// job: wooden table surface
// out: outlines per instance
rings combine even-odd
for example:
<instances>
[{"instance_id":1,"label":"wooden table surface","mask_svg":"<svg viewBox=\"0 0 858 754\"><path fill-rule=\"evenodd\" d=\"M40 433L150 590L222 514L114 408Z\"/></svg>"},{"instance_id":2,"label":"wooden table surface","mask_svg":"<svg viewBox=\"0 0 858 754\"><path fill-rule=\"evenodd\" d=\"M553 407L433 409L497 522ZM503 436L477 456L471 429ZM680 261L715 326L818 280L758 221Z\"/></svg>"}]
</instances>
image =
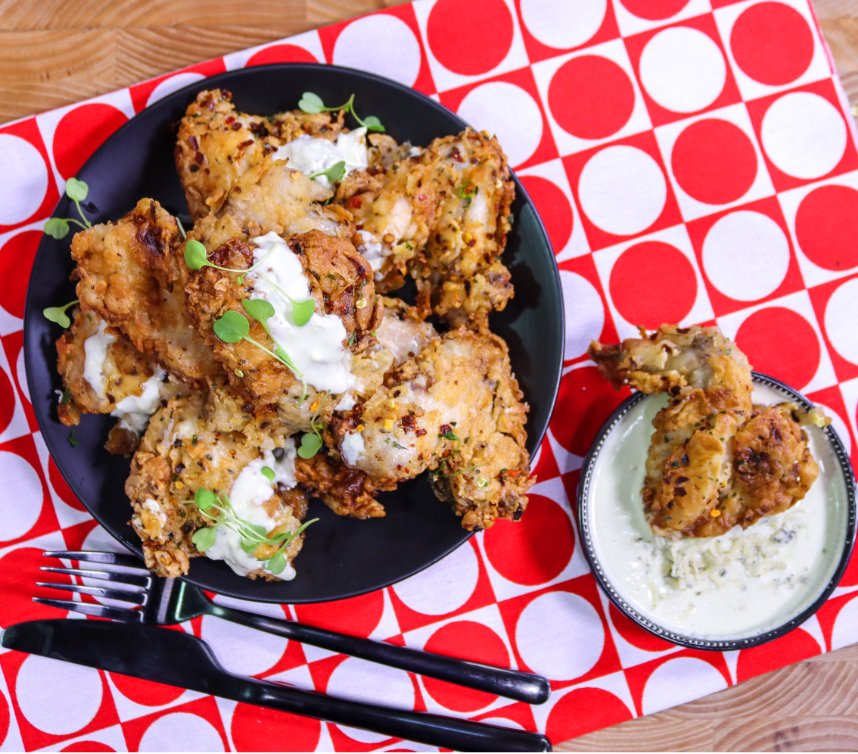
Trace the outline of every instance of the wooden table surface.
<instances>
[{"instance_id":1,"label":"wooden table surface","mask_svg":"<svg viewBox=\"0 0 858 754\"><path fill-rule=\"evenodd\" d=\"M119 88L204 60L405 1L401 0L221 0L0 0L0 123L37 113ZM557 750L580 751L621 750L809 751L858 750L858 649L857 645L777 671L691 703L556 745ZM858 0L814 0L815 7L856 114L858 110Z\"/></svg>"}]
</instances>

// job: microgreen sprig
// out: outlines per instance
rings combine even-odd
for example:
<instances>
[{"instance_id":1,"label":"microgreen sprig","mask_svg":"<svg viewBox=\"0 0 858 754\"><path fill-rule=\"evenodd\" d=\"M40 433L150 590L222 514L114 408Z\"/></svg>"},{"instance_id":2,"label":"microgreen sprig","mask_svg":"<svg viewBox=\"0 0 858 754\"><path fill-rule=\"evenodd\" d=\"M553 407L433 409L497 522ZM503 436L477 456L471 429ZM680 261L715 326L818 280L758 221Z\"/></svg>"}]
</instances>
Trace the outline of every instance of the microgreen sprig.
<instances>
[{"instance_id":1,"label":"microgreen sprig","mask_svg":"<svg viewBox=\"0 0 858 754\"><path fill-rule=\"evenodd\" d=\"M257 268L261 264L273 253L273 248L249 268L245 269L238 269L221 267L211 262L207 259L207 252L205 246L198 240L192 239L186 243L184 256L185 262L190 269L197 270L207 266L227 272L240 273L239 283L249 273Z\"/></svg>"},{"instance_id":2,"label":"microgreen sprig","mask_svg":"<svg viewBox=\"0 0 858 754\"><path fill-rule=\"evenodd\" d=\"M67 329L70 325L70 319L66 311L68 309L79 302L78 298L63 306L55 307L48 307L43 310L43 314L45 318L60 325L62 327Z\"/></svg>"},{"instance_id":3,"label":"microgreen sprig","mask_svg":"<svg viewBox=\"0 0 858 754\"><path fill-rule=\"evenodd\" d=\"M323 441L320 432L325 426L324 422L318 422L316 421L326 400L330 394L327 391L320 400L317 408L310 421L312 432L305 433L302 437L300 446L297 451L298 456L304 459L313 458L319 451L323 445Z\"/></svg>"},{"instance_id":4,"label":"microgreen sprig","mask_svg":"<svg viewBox=\"0 0 858 754\"><path fill-rule=\"evenodd\" d=\"M334 112L342 110L350 113L361 126L365 127L370 131L384 132L386 130L377 117L373 116L369 116L365 119L361 119L356 113L354 109L354 101L356 95L352 94L348 101L343 106L330 107L326 107L319 96L310 92L305 92L299 102L299 108L304 112L312 114L317 114L323 112Z\"/></svg>"},{"instance_id":5,"label":"microgreen sprig","mask_svg":"<svg viewBox=\"0 0 858 754\"><path fill-rule=\"evenodd\" d=\"M84 201L88 194L88 184L73 177L66 182L65 193L75 204L83 222L70 218L50 218L45 224L43 229L45 233L58 240L63 238L69 233L69 223L74 223L85 229L91 228L92 224L83 213L80 202Z\"/></svg>"},{"instance_id":6,"label":"microgreen sprig","mask_svg":"<svg viewBox=\"0 0 858 754\"><path fill-rule=\"evenodd\" d=\"M339 161L327 170L314 173L309 176L312 180L318 177L325 177L332 183L341 181L346 172L346 165L345 161Z\"/></svg>"}]
</instances>

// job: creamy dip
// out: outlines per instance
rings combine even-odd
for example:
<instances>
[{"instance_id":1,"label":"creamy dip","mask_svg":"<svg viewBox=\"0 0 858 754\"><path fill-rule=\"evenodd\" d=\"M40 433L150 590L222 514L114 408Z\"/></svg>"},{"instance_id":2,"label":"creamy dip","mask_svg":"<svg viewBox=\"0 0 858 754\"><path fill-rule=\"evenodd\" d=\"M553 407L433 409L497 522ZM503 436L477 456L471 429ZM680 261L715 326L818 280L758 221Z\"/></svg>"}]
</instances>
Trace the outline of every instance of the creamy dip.
<instances>
[{"instance_id":1,"label":"creamy dip","mask_svg":"<svg viewBox=\"0 0 858 754\"><path fill-rule=\"evenodd\" d=\"M595 556L609 583L635 612L661 627L684 636L720 640L746 638L776 628L803 612L818 596L830 580L840 560L847 521L847 494L840 465L822 429L805 427L820 474L805 498L788 511L764 519L744 530L737 526L720 537L676 540L655 537L645 517L641 495L654 415L668 404L666 395L647 397L636 404L609 433L595 463L588 493L587 517ZM754 403L769 405L791 400L790 396L755 382Z\"/></svg>"},{"instance_id":2,"label":"creamy dip","mask_svg":"<svg viewBox=\"0 0 858 754\"><path fill-rule=\"evenodd\" d=\"M345 162L345 174L360 169L366 169L368 165L368 153L364 138L367 128L359 128L347 133L340 133L336 142L325 139L314 138L304 134L277 149L272 157L276 160L288 160L289 166L307 175L311 175L328 170L339 162ZM314 178L328 189L332 186L326 175Z\"/></svg>"}]
</instances>

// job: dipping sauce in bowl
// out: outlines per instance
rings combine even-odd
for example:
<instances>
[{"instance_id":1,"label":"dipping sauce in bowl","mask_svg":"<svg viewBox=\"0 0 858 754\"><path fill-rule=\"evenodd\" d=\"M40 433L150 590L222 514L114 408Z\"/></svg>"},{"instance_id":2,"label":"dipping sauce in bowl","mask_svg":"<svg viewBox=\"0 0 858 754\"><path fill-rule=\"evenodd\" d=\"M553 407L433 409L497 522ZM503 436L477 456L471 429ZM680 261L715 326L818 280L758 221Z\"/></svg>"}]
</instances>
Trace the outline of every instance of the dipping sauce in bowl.
<instances>
[{"instance_id":1,"label":"dipping sauce in bowl","mask_svg":"<svg viewBox=\"0 0 858 754\"><path fill-rule=\"evenodd\" d=\"M805 427L812 453L819 466L819 476L804 499L785 512L765 518L744 530L737 526L719 537L670 539L655 536L646 518L641 493L654 416L667 404L668 396L637 393L621 405L600 432L584 464L578 496L580 526L584 550L600 584L617 607L645 629L676 644L720 651L750 647L775 639L801 624L819 608L836 586L848 562L854 538L856 511L854 476L840 440L831 428ZM754 404L774 405L792 400L810 406L807 400L779 381L754 373Z\"/></svg>"}]
</instances>

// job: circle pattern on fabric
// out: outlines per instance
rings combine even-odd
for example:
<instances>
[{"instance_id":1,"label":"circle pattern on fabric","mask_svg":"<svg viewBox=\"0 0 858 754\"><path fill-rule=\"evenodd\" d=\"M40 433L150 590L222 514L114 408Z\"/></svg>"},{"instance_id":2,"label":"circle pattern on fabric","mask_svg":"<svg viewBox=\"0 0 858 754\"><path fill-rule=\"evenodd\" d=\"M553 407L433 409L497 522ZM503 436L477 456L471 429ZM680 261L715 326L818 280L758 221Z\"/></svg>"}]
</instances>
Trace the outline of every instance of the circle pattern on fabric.
<instances>
[{"instance_id":1,"label":"circle pattern on fabric","mask_svg":"<svg viewBox=\"0 0 858 754\"><path fill-rule=\"evenodd\" d=\"M622 4L628 11L642 19L654 21L663 20L670 18L680 12L688 4L689 0L621 0Z\"/></svg>"},{"instance_id":2,"label":"circle pattern on fabric","mask_svg":"<svg viewBox=\"0 0 858 754\"><path fill-rule=\"evenodd\" d=\"M628 74L615 62L599 55L584 55L569 60L558 69L551 80L548 92L549 107L557 123L567 132L581 139L594 140L607 138L621 130L632 116L635 104L635 91Z\"/></svg>"},{"instance_id":3,"label":"circle pattern on fabric","mask_svg":"<svg viewBox=\"0 0 858 754\"><path fill-rule=\"evenodd\" d=\"M393 588L396 594L411 610L426 615L443 615L453 612L466 604L473 594L479 580L479 565L476 554L470 545L466 543L456 549L440 562L417 574L397 584Z\"/></svg>"},{"instance_id":4,"label":"circle pattern on fabric","mask_svg":"<svg viewBox=\"0 0 858 754\"><path fill-rule=\"evenodd\" d=\"M260 65L264 64L293 62L302 63L314 63L318 62L314 55L302 47L291 44L277 44L266 48L256 53L247 61L246 66Z\"/></svg>"},{"instance_id":5,"label":"circle pattern on fabric","mask_svg":"<svg viewBox=\"0 0 858 754\"><path fill-rule=\"evenodd\" d=\"M805 660L820 654L820 647L807 631L799 629L791 632L777 641L740 651L736 667L736 675L738 683L783 667L785 663L790 664Z\"/></svg>"},{"instance_id":6,"label":"circle pattern on fabric","mask_svg":"<svg viewBox=\"0 0 858 754\"><path fill-rule=\"evenodd\" d=\"M730 35L730 46L737 65L751 79L770 86L780 86L788 84L799 78L810 66L814 52L813 35L804 17L795 9L781 2L762 2L746 8L736 20Z\"/></svg>"},{"instance_id":7,"label":"circle pattern on fabric","mask_svg":"<svg viewBox=\"0 0 858 754\"><path fill-rule=\"evenodd\" d=\"M612 623L619 634L624 640L633 646L648 652L659 652L672 649L676 646L661 638L650 633L635 623L616 608L614 604L610 602L609 611Z\"/></svg>"},{"instance_id":8,"label":"circle pattern on fabric","mask_svg":"<svg viewBox=\"0 0 858 754\"><path fill-rule=\"evenodd\" d=\"M76 510L81 511L85 510L84 506L73 493L60 472L53 459L49 456L48 463L48 477L51 485L54 491L60 498L65 503Z\"/></svg>"},{"instance_id":9,"label":"circle pattern on fabric","mask_svg":"<svg viewBox=\"0 0 858 754\"><path fill-rule=\"evenodd\" d=\"M204 616L201 625L201 638L210 644L217 658L226 669L236 674L252 676L263 673L271 668L282 658L287 646L287 639L209 616ZM286 618L281 608L277 606L279 614L278 618Z\"/></svg>"},{"instance_id":10,"label":"circle pattern on fabric","mask_svg":"<svg viewBox=\"0 0 858 754\"><path fill-rule=\"evenodd\" d=\"M567 245L572 235L574 218L569 200L560 188L550 180L536 176L521 176L519 179L535 205L548 234L555 254L560 253Z\"/></svg>"},{"instance_id":11,"label":"circle pattern on fabric","mask_svg":"<svg viewBox=\"0 0 858 754\"><path fill-rule=\"evenodd\" d=\"M438 61L449 70L457 74L469 76L484 74L496 68L506 57L512 45L514 34L513 20L509 8L503 0L470 0L464 4L457 0L438 0L430 12L426 33L430 48Z\"/></svg>"},{"instance_id":12,"label":"circle pattern on fabric","mask_svg":"<svg viewBox=\"0 0 858 754\"><path fill-rule=\"evenodd\" d=\"M318 603L293 606L299 622L357 636L368 637L380 622L384 609L384 598L382 590L378 590L364 595L331 603Z\"/></svg>"},{"instance_id":13,"label":"circle pattern on fabric","mask_svg":"<svg viewBox=\"0 0 858 754\"><path fill-rule=\"evenodd\" d=\"M809 92L792 92L781 97L770 106L763 119L761 131L761 141L767 155L777 168L788 175L802 179L820 178L836 168L845 153L848 138L846 125L840 112L825 98Z\"/></svg>"},{"instance_id":14,"label":"circle pattern on fabric","mask_svg":"<svg viewBox=\"0 0 858 754\"><path fill-rule=\"evenodd\" d=\"M825 312L825 326L828 337L837 353L851 363L858 364L858 321L858 279L852 279L839 286L834 292L828 302Z\"/></svg>"},{"instance_id":15,"label":"circle pattern on fabric","mask_svg":"<svg viewBox=\"0 0 858 754\"><path fill-rule=\"evenodd\" d=\"M694 268L688 258L674 246L658 241L646 241L627 248L616 261L610 274L609 287L613 303L620 315L632 325L654 329L666 322L680 322L691 312L697 297L697 280ZM666 295L641 295L643 291L663 291Z\"/></svg>"},{"instance_id":16,"label":"circle pattern on fabric","mask_svg":"<svg viewBox=\"0 0 858 754\"><path fill-rule=\"evenodd\" d=\"M698 30L686 27L676 27L661 31L648 42L641 55L640 64L641 81L649 96L661 107L677 113L691 113L708 107L718 99L726 81L726 64L718 45L706 34Z\"/></svg>"},{"instance_id":17,"label":"circle pattern on fabric","mask_svg":"<svg viewBox=\"0 0 858 754\"><path fill-rule=\"evenodd\" d=\"M679 705L702 696L714 693L727 687L727 682L716 668L704 660L688 657L683 657L669 660L658 667L650 676L645 686L642 698L642 708L644 715L667 708Z\"/></svg>"},{"instance_id":18,"label":"circle pattern on fabric","mask_svg":"<svg viewBox=\"0 0 858 754\"><path fill-rule=\"evenodd\" d=\"M516 625L515 638L519 653L526 664L531 670L552 680L570 680L581 677L595 666L601 656L605 640L605 628L601 618L593 606L580 596L566 592L549 592L539 596L529 603L519 617ZM587 636L587 642L569 642L569 636ZM557 615L564 615L564 620L557 620Z\"/></svg>"},{"instance_id":19,"label":"circle pattern on fabric","mask_svg":"<svg viewBox=\"0 0 858 754\"><path fill-rule=\"evenodd\" d=\"M850 187L838 185L829 185L814 189L800 202L795 219L795 231L799 247L811 262L827 270L841 272L858 266L858 191Z\"/></svg>"},{"instance_id":20,"label":"circle pattern on fabric","mask_svg":"<svg viewBox=\"0 0 858 754\"><path fill-rule=\"evenodd\" d=\"M582 45L592 38L601 27L607 10L607 0L565 0L562 13L557 14L557 6L554 0L521 0L521 12L524 23L531 35L544 45L558 49L568 49Z\"/></svg>"},{"instance_id":21,"label":"circle pattern on fabric","mask_svg":"<svg viewBox=\"0 0 858 754\"><path fill-rule=\"evenodd\" d=\"M0 451L0 476L5 490L14 490L14 495L6 494L0 496L0 519L3 523L0 533L0 541L9 541L17 539L27 534L38 521L42 509L44 492L41 480L32 465L24 458L12 452Z\"/></svg>"},{"instance_id":22,"label":"circle pattern on fabric","mask_svg":"<svg viewBox=\"0 0 858 754\"><path fill-rule=\"evenodd\" d=\"M237 751L248 752L306 752L315 751L320 739L322 726L320 721L309 718L275 710L239 703L233 714L230 728L233 742Z\"/></svg>"},{"instance_id":23,"label":"circle pattern on fabric","mask_svg":"<svg viewBox=\"0 0 858 754\"><path fill-rule=\"evenodd\" d=\"M93 103L82 105L67 112L58 123L53 140L53 153L57 169L65 179L74 176L99 146L122 125L128 120L125 114L115 107L104 103Z\"/></svg>"},{"instance_id":24,"label":"circle pattern on fabric","mask_svg":"<svg viewBox=\"0 0 858 754\"><path fill-rule=\"evenodd\" d=\"M839 611L832 630L831 637L831 644L833 648L837 648L849 645L855 642L856 637L855 630L855 626L858 625L858 599L853 598Z\"/></svg>"},{"instance_id":25,"label":"circle pattern on fabric","mask_svg":"<svg viewBox=\"0 0 858 754\"><path fill-rule=\"evenodd\" d=\"M622 145L606 147L589 159L579 178L578 194L581 207L591 222L603 231L617 235L632 235L644 231L657 221L665 207L667 196L667 187L662 169L650 155L640 149Z\"/></svg>"},{"instance_id":26,"label":"circle pattern on fabric","mask_svg":"<svg viewBox=\"0 0 858 754\"><path fill-rule=\"evenodd\" d=\"M224 751L224 744L220 734L211 723L198 715L180 712L176 712L162 716L154 721L147 729L141 739L139 746L139 752L158 752L184 750L182 746L177 747L177 743L184 741L192 741L195 749L199 751Z\"/></svg>"},{"instance_id":27,"label":"circle pattern on fabric","mask_svg":"<svg viewBox=\"0 0 858 754\"><path fill-rule=\"evenodd\" d=\"M719 119L704 119L691 124L678 137L673 147L671 158L672 169L677 182L690 197L704 203L713 205L724 204L738 200L752 187L757 175L757 156L750 138L735 124Z\"/></svg>"},{"instance_id":28,"label":"circle pattern on fabric","mask_svg":"<svg viewBox=\"0 0 858 754\"><path fill-rule=\"evenodd\" d=\"M0 368L0 434L6 429L13 418L16 406L15 392L12 381L1 366ZM0 501L0 510L3 510L3 505ZM5 537L5 533L0 535Z\"/></svg>"},{"instance_id":29,"label":"circle pattern on fabric","mask_svg":"<svg viewBox=\"0 0 858 754\"><path fill-rule=\"evenodd\" d=\"M94 719L100 708L103 694L103 685L98 670L31 654L24 661L19 670L16 682L15 694L22 713L29 723L38 729L51 735L69 735L83 729ZM72 688L74 692L74 702L69 704L68 692ZM62 684L45 682L50 678L62 680Z\"/></svg>"},{"instance_id":30,"label":"circle pattern on fabric","mask_svg":"<svg viewBox=\"0 0 858 754\"><path fill-rule=\"evenodd\" d=\"M0 225L15 225L23 222L32 216L41 206L47 192L49 179L47 166L44 159L38 150L26 140L10 134L0 134L0 174L4 179L0 186Z\"/></svg>"},{"instance_id":31,"label":"circle pattern on fabric","mask_svg":"<svg viewBox=\"0 0 858 754\"><path fill-rule=\"evenodd\" d=\"M413 86L419 74L422 58L419 42L407 24L394 16L382 13L361 18L348 25L341 33L336 42L333 54L333 64L357 68L393 79L407 86Z\"/></svg>"},{"instance_id":32,"label":"circle pattern on fabric","mask_svg":"<svg viewBox=\"0 0 858 754\"><path fill-rule=\"evenodd\" d=\"M472 621L457 621L446 625L435 631L424 647L424 651L474 662L482 663L501 668L510 668L509 652L499 635L486 625ZM424 677L424 685L428 693L440 704L449 709L461 712L474 712L487 706L497 699L497 695L460 686L428 677Z\"/></svg>"},{"instance_id":33,"label":"circle pattern on fabric","mask_svg":"<svg viewBox=\"0 0 858 754\"><path fill-rule=\"evenodd\" d=\"M172 703L185 693L184 689L166 685L142 679L111 673L110 678L120 693L130 700L138 704L153 707L166 705Z\"/></svg>"},{"instance_id":34,"label":"circle pattern on fabric","mask_svg":"<svg viewBox=\"0 0 858 754\"><path fill-rule=\"evenodd\" d=\"M0 602L0 629L23 621L62 617L62 612L52 607L33 602L32 597L57 598L57 592L53 589L34 586L35 582L43 579L38 567L47 564L41 548L29 547L20 547L9 550L0 560L0 569L4 576L4 591L3 598ZM52 574L51 583L71 584L71 576L59 574Z\"/></svg>"},{"instance_id":35,"label":"circle pattern on fabric","mask_svg":"<svg viewBox=\"0 0 858 754\"><path fill-rule=\"evenodd\" d=\"M159 83L151 93L147 101L147 107L155 103L155 102L184 87L202 80L206 77L197 73L186 72L171 76Z\"/></svg>"},{"instance_id":36,"label":"circle pattern on fabric","mask_svg":"<svg viewBox=\"0 0 858 754\"><path fill-rule=\"evenodd\" d=\"M39 243L43 235L41 231L29 230L17 234L9 238L0 250L0 276L6 281L18 279L25 280L29 278ZM26 285L2 285L0 289L0 304L10 315L23 319L27 287Z\"/></svg>"},{"instance_id":37,"label":"circle pattern on fabric","mask_svg":"<svg viewBox=\"0 0 858 754\"><path fill-rule=\"evenodd\" d=\"M4 744L9 728L10 716L9 705L4 694L0 691L0 747Z\"/></svg>"},{"instance_id":38,"label":"circle pattern on fabric","mask_svg":"<svg viewBox=\"0 0 858 754\"><path fill-rule=\"evenodd\" d=\"M551 741L566 741L596 730L611 726L632 718L632 714L623 702L615 695L608 691L597 688L582 688L573 690L561 698L554 706L549 715L546 727L546 734ZM586 715L580 713L586 709Z\"/></svg>"},{"instance_id":39,"label":"circle pattern on fabric","mask_svg":"<svg viewBox=\"0 0 858 754\"><path fill-rule=\"evenodd\" d=\"M62 752L114 752L116 750L101 742L100 741L77 741L61 749Z\"/></svg>"},{"instance_id":40,"label":"circle pattern on fabric","mask_svg":"<svg viewBox=\"0 0 858 754\"><path fill-rule=\"evenodd\" d=\"M476 128L497 136L507 155L510 166L514 167L523 163L533 155L541 142L543 130L543 118L538 105L531 95L516 85L504 82L490 82L477 87L469 92L459 105L458 114Z\"/></svg>"},{"instance_id":41,"label":"circle pattern on fabric","mask_svg":"<svg viewBox=\"0 0 858 754\"><path fill-rule=\"evenodd\" d=\"M574 552L575 538L570 518L558 503L542 495L530 494L527 513L518 523L499 521L487 531L484 537L484 545L488 559L501 576L517 584L532 586L548 583L560 575L569 563ZM547 548L545 542L551 542L551 546Z\"/></svg>"},{"instance_id":42,"label":"circle pattern on fabric","mask_svg":"<svg viewBox=\"0 0 858 754\"><path fill-rule=\"evenodd\" d=\"M564 347L564 360L571 360L584 354L593 339L598 339L601 335L605 320L604 306L598 291L587 279L580 275L566 270L560 270L560 278L567 323L566 336Z\"/></svg>"},{"instance_id":43,"label":"circle pattern on fabric","mask_svg":"<svg viewBox=\"0 0 858 754\"><path fill-rule=\"evenodd\" d=\"M735 339L738 346L746 355L756 371L776 377L797 390L802 390L813 378L819 368L821 353L818 337L810 323L799 313L783 307L767 307L754 312L740 326ZM796 358L784 359L784 354L795 354Z\"/></svg>"},{"instance_id":44,"label":"circle pattern on fabric","mask_svg":"<svg viewBox=\"0 0 858 754\"><path fill-rule=\"evenodd\" d=\"M704 241L702 252L703 267L711 283L724 295L739 301L752 301L761 299L774 293L785 279L790 264L790 247L787 237L779 225L768 216L753 211L737 211L720 218L710 229Z\"/></svg>"}]
</instances>

